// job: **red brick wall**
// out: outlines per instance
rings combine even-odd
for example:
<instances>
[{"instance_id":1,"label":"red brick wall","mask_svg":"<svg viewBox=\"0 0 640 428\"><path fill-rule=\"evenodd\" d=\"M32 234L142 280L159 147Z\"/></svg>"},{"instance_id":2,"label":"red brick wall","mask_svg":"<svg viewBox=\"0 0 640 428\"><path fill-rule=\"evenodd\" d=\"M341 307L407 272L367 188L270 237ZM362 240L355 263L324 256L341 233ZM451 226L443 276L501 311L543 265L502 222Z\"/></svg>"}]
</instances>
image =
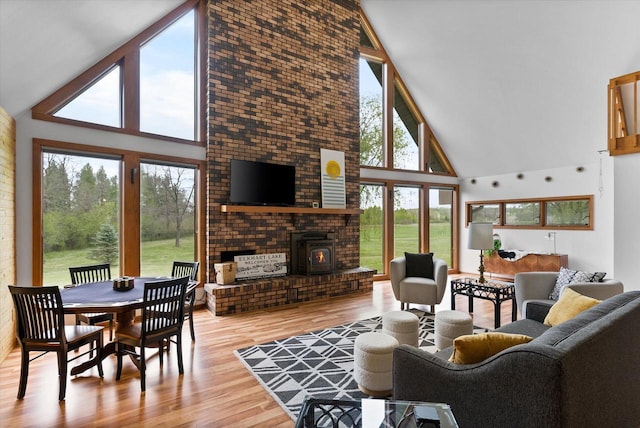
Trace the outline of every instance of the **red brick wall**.
<instances>
[{"instance_id":1,"label":"red brick wall","mask_svg":"<svg viewBox=\"0 0 640 428\"><path fill-rule=\"evenodd\" d=\"M296 165L296 206L311 207L313 201L321 202L320 167L320 148L344 151L345 164L347 208L359 208L359 119L358 114L359 0L333 0L301 2L297 0L214 0L209 3L209 59L208 70L209 92L207 161L208 165L208 227L207 246L209 281L213 281L213 263L220 262L220 251L253 249L260 253L285 252L289 261L290 236L293 231L332 231L337 233L336 252L337 270L351 269L359 266L359 218L353 215L347 225L343 215L220 213L220 205L228 203L230 159L239 159Z\"/></svg>"}]
</instances>

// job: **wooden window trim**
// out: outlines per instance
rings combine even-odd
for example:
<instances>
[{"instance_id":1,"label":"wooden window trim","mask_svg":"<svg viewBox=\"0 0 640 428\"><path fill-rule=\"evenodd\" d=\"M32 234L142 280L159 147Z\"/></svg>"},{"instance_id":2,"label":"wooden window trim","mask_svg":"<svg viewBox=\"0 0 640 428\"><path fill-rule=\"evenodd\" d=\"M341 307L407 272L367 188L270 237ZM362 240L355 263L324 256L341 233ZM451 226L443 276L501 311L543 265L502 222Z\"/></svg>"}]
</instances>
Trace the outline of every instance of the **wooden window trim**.
<instances>
[{"instance_id":1,"label":"wooden window trim","mask_svg":"<svg viewBox=\"0 0 640 428\"><path fill-rule=\"evenodd\" d=\"M207 18L207 0L187 0L182 4L95 64L32 108L32 118L35 119L94 129L146 137L179 143L204 146L206 141L206 98ZM144 132L139 130L139 106L140 102L139 61L140 46L161 32L190 10L194 10L196 27L195 71L197 75L194 88L195 112L195 140L190 140ZM124 89L121 110L123 114L120 127L114 127L54 116L55 112L104 75L105 71L109 70L115 65L121 65L121 77Z\"/></svg>"},{"instance_id":2,"label":"wooden window trim","mask_svg":"<svg viewBox=\"0 0 640 428\"><path fill-rule=\"evenodd\" d=\"M451 189L454 195L451 208L452 214L452 266L448 266L449 274L458 272L459 249L457 244L459 237L459 203L460 194L458 184L447 184L432 182L419 182L407 180L374 178L360 179L360 185L379 185L383 188L382 197L383 221L383 260L384 266L388 266L394 254L393 215L393 189L397 186L411 186L419 189L421 210L419 230L419 245L420 251L429 251L429 244L428 235L429 231L428 210L428 191L432 188L444 188ZM373 275L375 280L389 280L389 271L382 274Z\"/></svg>"},{"instance_id":3,"label":"wooden window trim","mask_svg":"<svg viewBox=\"0 0 640 428\"><path fill-rule=\"evenodd\" d=\"M42 150L58 150L71 153L75 152L81 155L105 155L120 159L122 163L121 180L121 191L122 197L120 213L120 258L121 274L135 276L140 275L140 239L139 228L140 172L139 163L147 161L157 161L172 165L186 165L197 168L195 188L196 193L194 199L197 203L195 237L194 242L196 255L201 264L205 261L206 215L206 161L201 160L111 148L42 139L33 139L32 161L33 165L32 178L33 182L32 203L32 281L34 285L42 285L44 257L43 253L42 172ZM135 185L126 179L131 168L136 168L136 176ZM202 283L206 277L206 269L201 269L198 274ZM125 216L131 219L125 223Z\"/></svg>"},{"instance_id":4,"label":"wooden window trim","mask_svg":"<svg viewBox=\"0 0 640 428\"><path fill-rule=\"evenodd\" d=\"M478 201L467 201L465 205L465 228L471 221L471 207L477 205L499 205L499 223L493 226L497 229L534 229L557 230L594 230L594 195L571 195L573 196L552 197L517 199L486 200ZM546 202L573 201L578 200L587 200L589 204L589 225L546 225ZM508 202L510 204L517 203L529 203L535 202L540 204L540 225L505 225L505 206Z\"/></svg>"},{"instance_id":5,"label":"wooden window trim","mask_svg":"<svg viewBox=\"0 0 640 428\"><path fill-rule=\"evenodd\" d=\"M458 177L451 163L445 154L433 132L429 126L399 74L393 65L387 53L377 37L363 10L360 9L361 26L373 44L378 48L360 47L360 58L380 62L383 66L383 112L386 112L383 119L384 124L383 145L384 150L383 159L384 167L371 167L360 165L363 168L381 169L395 171L404 171L423 174ZM419 145L419 170L408 170L393 168L393 161L393 93L395 87L402 95L409 109L419 123L419 134L421 138ZM431 144L431 138L433 138L434 150L441 158L447 172L429 172L428 169Z\"/></svg>"}]
</instances>

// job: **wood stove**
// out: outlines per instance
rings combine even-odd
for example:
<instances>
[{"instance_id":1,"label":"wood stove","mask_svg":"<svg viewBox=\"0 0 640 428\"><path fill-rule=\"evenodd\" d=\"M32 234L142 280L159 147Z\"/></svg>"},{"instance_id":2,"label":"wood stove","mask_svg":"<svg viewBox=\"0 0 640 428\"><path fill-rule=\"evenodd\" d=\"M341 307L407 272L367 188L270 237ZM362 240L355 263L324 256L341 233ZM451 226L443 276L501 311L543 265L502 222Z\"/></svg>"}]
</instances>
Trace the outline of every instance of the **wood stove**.
<instances>
[{"instance_id":1,"label":"wood stove","mask_svg":"<svg viewBox=\"0 0 640 428\"><path fill-rule=\"evenodd\" d=\"M335 259L335 233L331 232L306 232L302 233L293 233L291 240L291 248L292 274L304 274L308 275L334 273L336 264Z\"/></svg>"}]
</instances>

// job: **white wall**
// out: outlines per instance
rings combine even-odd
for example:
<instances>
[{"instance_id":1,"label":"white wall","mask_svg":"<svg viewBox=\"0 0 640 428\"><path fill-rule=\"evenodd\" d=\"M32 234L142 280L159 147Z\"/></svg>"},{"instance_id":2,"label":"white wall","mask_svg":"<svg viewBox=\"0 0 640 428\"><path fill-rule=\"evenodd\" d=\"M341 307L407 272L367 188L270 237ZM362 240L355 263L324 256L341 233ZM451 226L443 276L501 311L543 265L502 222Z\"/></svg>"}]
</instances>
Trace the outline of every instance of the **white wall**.
<instances>
[{"instance_id":1,"label":"white wall","mask_svg":"<svg viewBox=\"0 0 640 428\"><path fill-rule=\"evenodd\" d=\"M118 133L108 132L31 119L30 112L16 119L16 176L17 188L16 195L17 279L19 284L30 284L32 280L32 148L32 139L37 138L97 146L107 146L119 149L166 155L194 159L205 159L205 149L200 146L181 144Z\"/></svg>"},{"instance_id":2,"label":"white wall","mask_svg":"<svg viewBox=\"0 0 640 428\"><path fill-rule=\"evenodd\" d=\"M605 271L610 278L614 275L614 231L613 227L614 213L613 162L606 154L601 158L595 153L593 163L562 168L523 172L524 178L518 179L516 174L481 177L476 177L476 183L472 184L470 178L461 181L461 206L464 211L466 202L473 201L584 195L594 195L594 230L584 231L558 230L556 234L556 252L568 255L568 266L573 269L589 271ZM546 239L547 230L541 229L518 230L514 229L494 229L501 237L504 249L516 249L534 252L554 252L553 242ZM463 211L460 227L460 270L463 272L476 273L479 262L479 251L466 249L468 235ZM600 192L600 165L602 161L602 192ZM577 166L583 166L584 172L577 172ZM494 181L499 182L497 187L491 186ZM544 178L548 176L552 178L548 183Z\"/></svg>"},{"instance_id":3,"label":"white wall","mask_svg":"<svg viewBox=\"0 0 640 428\"><path fill-rule=\"evenodd\" d=\"M622 281L626 291L633 290L640 290L640 154L616 156L614 162L615 171L614 176L616 184L615 188L614 247L614 267L616 277Z\"/></svg>"}]
</instances>

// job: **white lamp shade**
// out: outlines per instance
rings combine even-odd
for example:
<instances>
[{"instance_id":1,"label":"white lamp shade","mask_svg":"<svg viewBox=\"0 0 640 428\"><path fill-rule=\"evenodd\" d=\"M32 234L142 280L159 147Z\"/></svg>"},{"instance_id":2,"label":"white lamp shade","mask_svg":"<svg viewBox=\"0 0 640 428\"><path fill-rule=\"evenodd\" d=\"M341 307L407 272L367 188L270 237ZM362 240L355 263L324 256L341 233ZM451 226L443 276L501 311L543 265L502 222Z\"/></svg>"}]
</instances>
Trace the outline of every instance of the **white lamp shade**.
<instances>
[{"instance_id":1,"label":"white lamp shade","mask_svg":"<svg viewBox=\"0 0 640 428\"><path fill-rule=\"evenodd\" d=\"M489 249L493 248L493 223L481 223L471 222L469 224L468 247L470 249L480 250Z\"/></svg>"}]
</instances>

